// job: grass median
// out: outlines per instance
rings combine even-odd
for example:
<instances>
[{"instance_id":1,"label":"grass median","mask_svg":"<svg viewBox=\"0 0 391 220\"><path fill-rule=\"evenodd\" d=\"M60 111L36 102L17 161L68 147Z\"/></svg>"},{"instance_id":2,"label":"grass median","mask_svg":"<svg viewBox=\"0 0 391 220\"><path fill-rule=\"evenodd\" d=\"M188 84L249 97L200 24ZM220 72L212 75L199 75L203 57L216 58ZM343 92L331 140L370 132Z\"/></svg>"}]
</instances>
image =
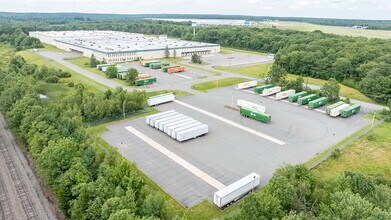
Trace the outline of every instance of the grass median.
<instances>
[{"instance_id":1,"label":"grass median","mask_svg":"<svg viewBox=\"0 0 391 220\"><path fill-rule=\"evenodd\" d=\"M225 78L223 79L217 80L200 83L192 85L191 88L198 91L205 92L212 89L224 87L233 85L247 81L247 79L241 78Z\"/></svg>"}]
</instances>

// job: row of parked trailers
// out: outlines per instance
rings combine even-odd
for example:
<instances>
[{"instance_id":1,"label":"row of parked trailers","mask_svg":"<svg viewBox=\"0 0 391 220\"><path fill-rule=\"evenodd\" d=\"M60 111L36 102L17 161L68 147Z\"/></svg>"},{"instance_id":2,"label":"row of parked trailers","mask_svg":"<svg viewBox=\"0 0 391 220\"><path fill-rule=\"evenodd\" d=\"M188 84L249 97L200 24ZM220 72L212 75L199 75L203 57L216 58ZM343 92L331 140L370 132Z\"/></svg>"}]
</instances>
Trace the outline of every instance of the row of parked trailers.
<instances>
[{"instance_id":1,"label":"row of parked trailers","mask_svg":"<svg viewBox=\"0 0 391 220\"><path fill-rule=\"evenodd\" d=\"M284 91L281 91L281 87L270 84L259 86L257 86L257 81L251 81L238 84L238 88L242 89L246 89L255 87L253 91L257 94L264 96L276 95L276 99L280 100L287 98L291 102L296 102L300 105L308 105L309 108L312 109L325 105L329 102L328 97L320 97L318 98L316 94L309 94L304 91L296 93L296 91L292 89ZM326 113L331 116L336 117L340 115L342 117L348 117L360 111L361 107L360 105L350 105L343 102L338 102L334 104L327 107ZM267 119L258 113L265 113L261 111L260 112L256 109L246 107L241 110L241 114L261 121L261 116L263 122L265 122L269 119ZM251 112L248 111L251 110Z\"/></svg>"},{"instance_id":2,"label":"row of parked trailers","mask_svg":"<svg viewBox=\"0 0 391 220\"><path fill-rule=\"evenodd\" d=\"M192 118L185 115L179 113L173 110L171 110L151 115L146 117L146 123L151 126L165 133L172 138L180 142L181 142L196 138L203 135L207 134L209 130L208 125L202 123Z\"/></svg>"},{"instance_id":3,"label":"row of parked trailers","mask_svg":"<svg viewBox=\"0 0 391 220\"><path fill-rule=\"evenodd\" d=\"M140 60L140 65L142 65L144 67L149 67L152 69L162 69L163 72L172 73L177 73L185 71L185 67L183 66L174 65L170 65L170 63L158 60L142 60L141 62Z\"/></svg>"}]
</instances>

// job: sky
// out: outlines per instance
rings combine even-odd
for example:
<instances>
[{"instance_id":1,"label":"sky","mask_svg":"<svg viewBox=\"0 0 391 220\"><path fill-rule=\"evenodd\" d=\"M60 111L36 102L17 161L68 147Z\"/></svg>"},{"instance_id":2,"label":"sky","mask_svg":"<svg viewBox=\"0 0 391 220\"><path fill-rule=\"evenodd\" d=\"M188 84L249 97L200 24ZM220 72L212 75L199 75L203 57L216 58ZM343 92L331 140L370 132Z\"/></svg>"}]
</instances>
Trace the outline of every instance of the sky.
<instances>
[{"instance_id":1,"label":"sky","mask_svg":"<svg viewBox=\"0 0 391 220\"><path fill-rule=\"evenodd\" d=\"M0 0L0 11L21 12L71 12L94 13L135 14L211 14L244 15L268 16L289 17L311 17L334 18L367 19L384 19L391 20L391 0Z\"/></svg>"}]
</instances>

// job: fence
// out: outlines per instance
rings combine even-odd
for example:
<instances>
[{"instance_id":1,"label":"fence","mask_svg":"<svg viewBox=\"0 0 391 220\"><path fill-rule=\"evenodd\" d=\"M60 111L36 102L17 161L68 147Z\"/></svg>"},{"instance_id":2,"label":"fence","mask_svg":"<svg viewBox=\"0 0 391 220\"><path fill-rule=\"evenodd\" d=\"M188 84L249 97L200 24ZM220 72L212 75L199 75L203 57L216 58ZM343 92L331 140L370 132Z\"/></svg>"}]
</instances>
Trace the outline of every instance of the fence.
<instances>
[{"instance_id":1,"label":"fence","mask_svg":"<svg viewBox=\"0 0 391 220\"><path fill-rule=\"evenodd\" d=\"M345 140L341 143L339 143L336 145L329 151L323 156L322 156L315 161L308 165L308 168L311 169L315 168L317 166L322 163L326 160L332 155L334 151L338 149L341 150L345 148L347 146L351 144L355 141L359 139L361 137L365 135L374 128L383 123L384 121L385 123L386 118L381 119L373 123L373 127L372 125L369 125L363 129L352 135L352 136Z\"/></svg>"},{"instance_id":2,"label":"fence","mask_svg":"<svg viewBox=\"0 0 391 220\"><path fill-rule=\"evenodd\" d=\"M150 108L148 107L143 109L128 113L125 114L125 116L122 114L112 117L90 122L85 123L85 126L88 127L96 126L98 125L107 123L115 121L122 119L124 119L138 115L144 114L150 111Z\"/></svg>"}]
</instances>

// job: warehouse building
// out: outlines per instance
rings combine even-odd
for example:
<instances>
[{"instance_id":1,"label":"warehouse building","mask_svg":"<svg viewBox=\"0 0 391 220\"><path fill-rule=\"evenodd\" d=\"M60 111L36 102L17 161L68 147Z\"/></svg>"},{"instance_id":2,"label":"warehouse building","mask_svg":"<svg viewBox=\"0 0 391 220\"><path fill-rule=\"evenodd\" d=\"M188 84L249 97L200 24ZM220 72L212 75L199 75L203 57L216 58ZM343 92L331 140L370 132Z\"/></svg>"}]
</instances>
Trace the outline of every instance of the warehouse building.
<instances>
[{"instance_id":1,"label":"warehouse building","mask_svg":"<svg viewBox=\"0 0 391 220\"><path fill-rule=\"evenodd\" d=\"M79 54L86 57L93 55L99 60L104 60L108 63L113 63L139 60L160 58L164 57L166 48L168 48L171 58L175 53L177 57L189 57L194 54L203 55L215 54L220 52L220 45L215 44L187 41L176 39L169 39L165 34L158 37L147 36L142 34L111 31L46 31L44 32L29 32L30 36L38 38L43 42L53 45L61 49Z\"/></svg>"}]
</instances>

